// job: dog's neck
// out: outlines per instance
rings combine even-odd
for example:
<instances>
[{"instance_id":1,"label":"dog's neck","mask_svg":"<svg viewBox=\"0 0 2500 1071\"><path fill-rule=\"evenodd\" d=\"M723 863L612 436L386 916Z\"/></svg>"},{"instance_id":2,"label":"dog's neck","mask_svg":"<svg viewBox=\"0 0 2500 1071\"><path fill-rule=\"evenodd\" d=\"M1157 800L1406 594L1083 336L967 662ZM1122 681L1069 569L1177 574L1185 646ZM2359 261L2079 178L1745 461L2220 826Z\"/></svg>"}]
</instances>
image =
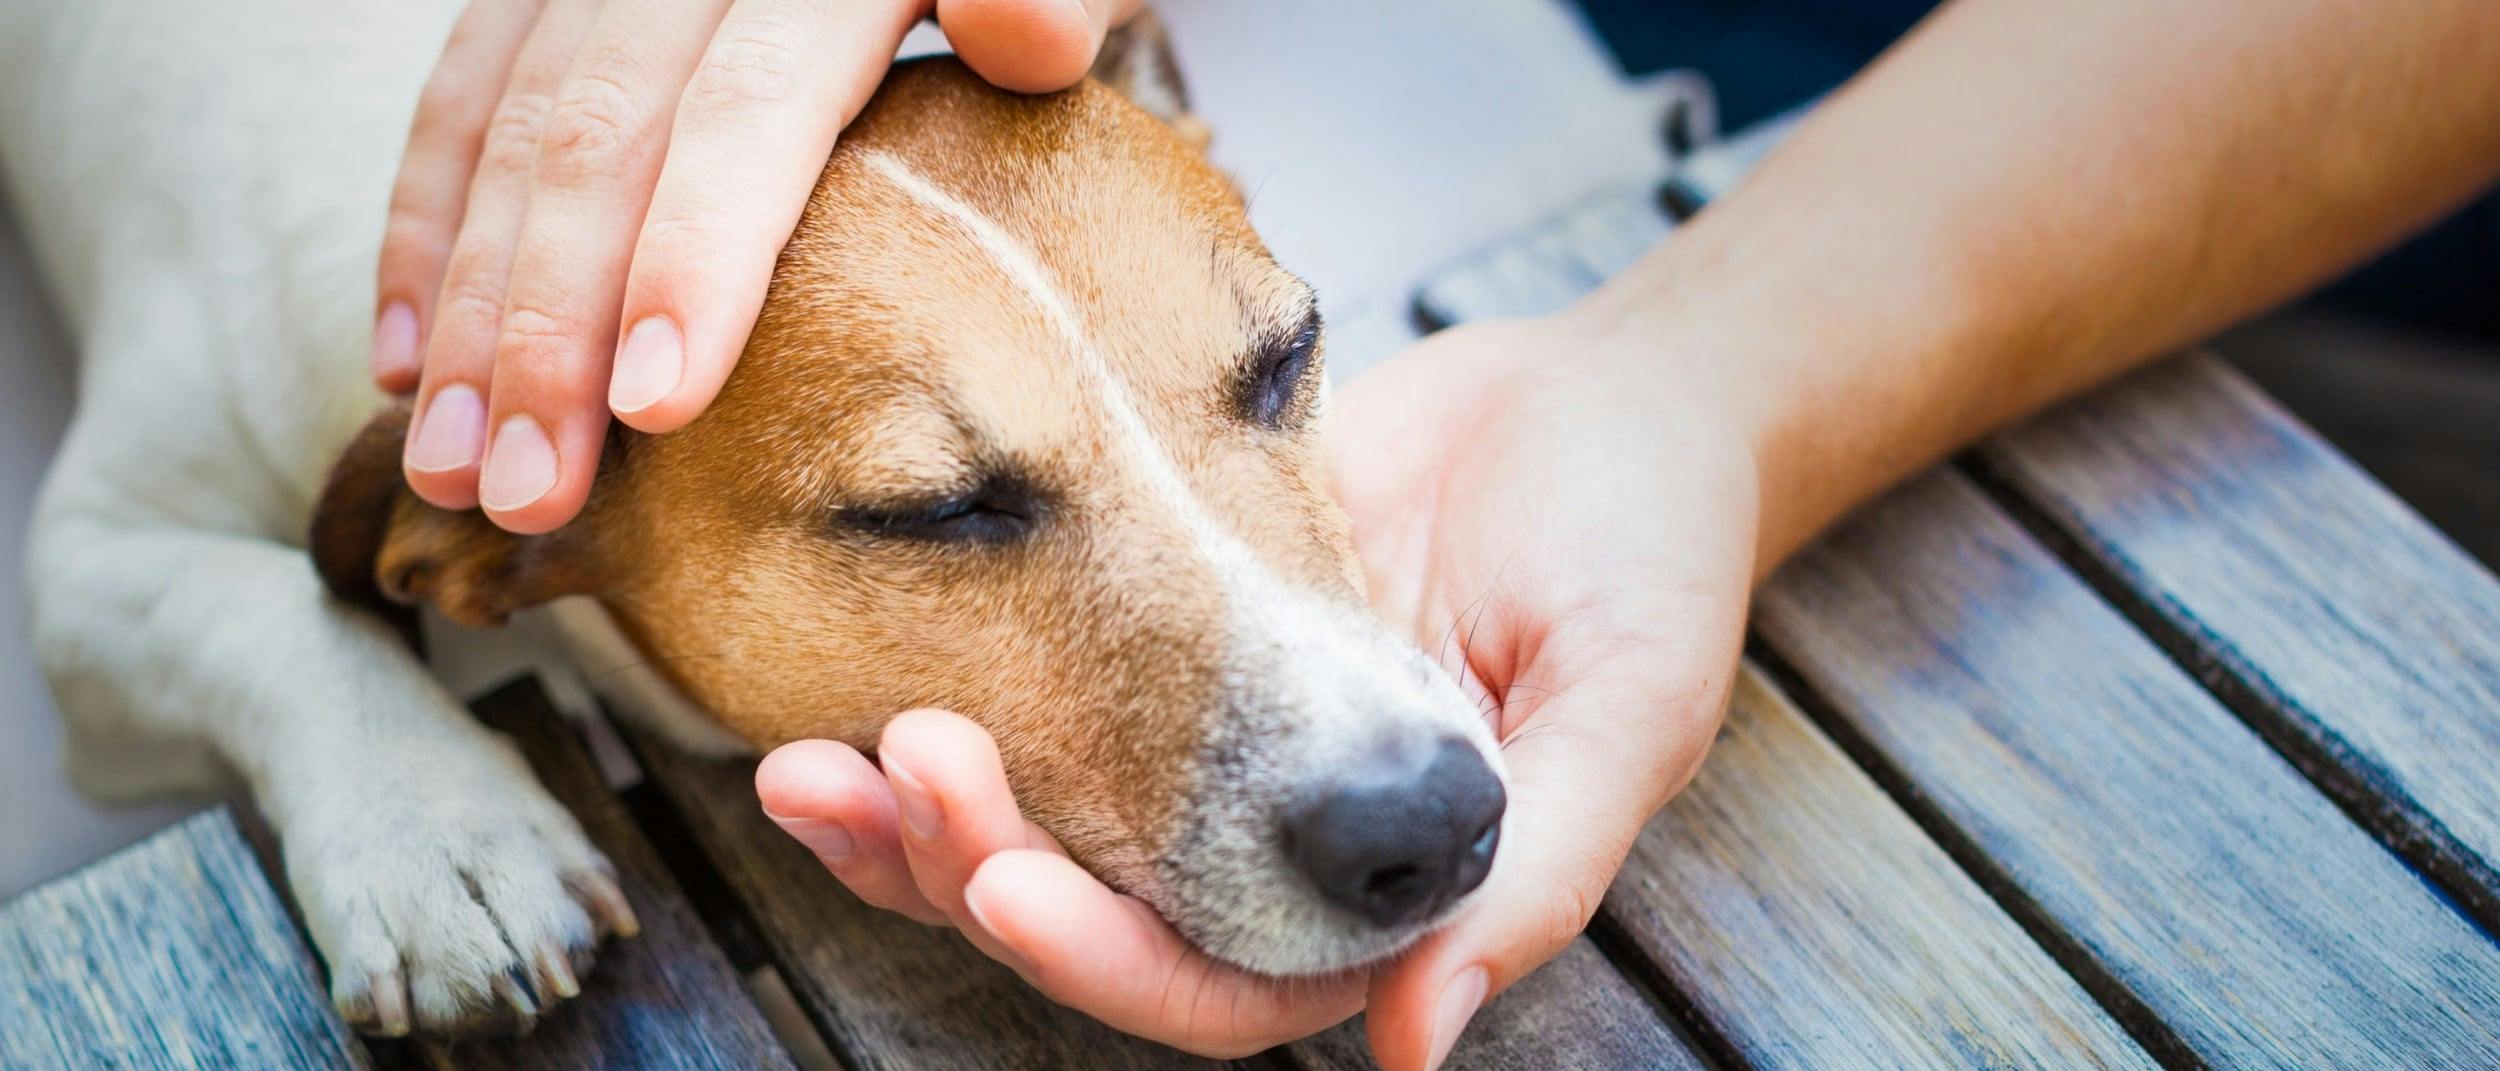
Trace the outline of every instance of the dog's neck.
<instances>
[{"instance_id":1,"label":"dog's neck","mask_svg":"<svg viewBox=\"0 0 2500 1071\"><path fill-rule=\"evenodd\" d=\"M546 608L573 666L577 667L589 689L617 715L663 736L669 745L710 759L755 755L756 745L727 729L671 682L652 659L630 638L604 604L589 596L569 596L551 602Z\"/></svg>"}]
</instances>

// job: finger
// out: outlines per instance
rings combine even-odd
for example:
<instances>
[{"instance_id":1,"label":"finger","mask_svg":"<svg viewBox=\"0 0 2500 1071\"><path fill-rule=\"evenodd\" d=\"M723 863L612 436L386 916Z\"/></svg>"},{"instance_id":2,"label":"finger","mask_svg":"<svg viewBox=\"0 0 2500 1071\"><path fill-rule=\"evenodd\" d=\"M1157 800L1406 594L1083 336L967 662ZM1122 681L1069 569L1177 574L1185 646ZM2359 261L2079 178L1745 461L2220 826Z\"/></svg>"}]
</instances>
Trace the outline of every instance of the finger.
<instances>
[{"instance_id":1,"label":"finger","mask_svg":"<svg viewBox=\"0 0 2500 1071\"><path fill-rule=\"evenodd\" d=\"M887 725L878 748L879 760L896 801L904 849L921 897L960 923L969 920L963 898L963 888L982 862L997 852L1039 846L1056 852L1057 844L1023 818L1008 785L995 744L987 732L961 715L935 710L917 710L900 715Z\"/></svg>"},{"instance_id":2,"label":"finger","mask_svg":"<svg viewBox=\"0 0 2500 1071\"><path fill-rule=\"evenodd\" d=\"M789 238L836 138L878 85L908 27L926 10L925 0L827 5L800 0L736 0L693 75L678 109L665 162L633 253L608 404L619 420L646 432L666 432L690 422L717 394L753 328L779 251Z\"/></svg>"},{"instance_id":3,"label":"finger","mask_svg":"<svg viewBox=\"0 0 2500 1071\"><path fill-rule=\"evenodd\" d=\"M1367 1004L1367 1029L1377 1061L1389 1071L1418 1071L1439 1066L1481 1003L1551 959L1584 930L1643 824L1700 763L1719 720L1735 658L1732 648L1713 688L1679 691L1666 681L1615 679L1567 692L1544 704L1503 747L1510 799L1494 870L1461 916L1374 976Z\"/></svg>"},{"instance_id":4,"label":"finger","mask_svg":"<svg viewBox=\"0 0 2500 1071\"><path fill-rule=\"evenodd\" d=\"M959 58L991 84L1017 92L1038 93L1062 90L1083 78L1092 65L1110 27L1132 16L1143 0L937 0L938 21Z\"/></svg>"},{"instance_id":5,"label":"finger","mask_svg":"<svg viewBox=\"0 0 2500 1071\"><path fill-rule=\"evenodd\" d=\"M1114 892L1066 858L1043 851L1019 850L996 853L982 864L968 885L968 903L980 927L1012 952L1019 972L1047 996L1118 1029L1203 1055L1226 1059L1245 1055L1334 1026L1360 1008L1363 980L1358 973L1315 979L1273 979L1251 975L1210 959L1190 946L1145 903Z\"/></svg>"},{"instance_id":6,"label":"finger","mask_svg":"<svg viewBox=\"0 0 2500 1071\"><path fill-rule=\"evenodd\" d=\"M893 797L881 772L854 748L835 742L811 739L784 745L766 756L756 770L756 786L762 809L777 825L807 847L845 886L867 903L934 925L950 925L948 918L920 896L901 846Z\"/></svg>"},{"instance_id":7,"label":"finger","mask_svg":"<svg viewBox=\"0 0 2500 1071\"><path fill-rule=\"evenodd\" d=\"M648 206L679 95L725 10L728 0L611 0L600 12L566 74L543 123L531 173L525 220L516 239L491 379L489 426L494 429L479 480L478 498L490 519L508 530L528 534L549 531L576 516L587 496L609 420L605 400L621 299L634 235Z\"/></svg>"},{"instance_id":8,"label":"finger","mask_svg":"<svg viewBox=\"0 0 2500 1071\"><path fill-rule=\"evenodd\" d=\"M540 12L540 3L479 0L468 5L454 24L442 54L419 97L407 145L391 196L377 273L376 323L371 358L374 380L386 391L403 394L416 388L420 370L422 326L430 314L460 222L488 123L518 54Z\"/></svg>"},{"instance_id":9,"label":"finger","mask_svg":"<svg viewBox=\"0 0 2500 1071\"><path fill-rule=\"evenodd\" d=\"M496 336L500 327L512 255L524 217L530 172L548 101L597 12L597 0L549 0L524 42L486 130L458 234L447 259L430 326L423 334L421 382L402 469L412 490L427 501L445 509L466 509L476 504L478 467L486 449L487 399Z\"/></svg>"}]
</instances>

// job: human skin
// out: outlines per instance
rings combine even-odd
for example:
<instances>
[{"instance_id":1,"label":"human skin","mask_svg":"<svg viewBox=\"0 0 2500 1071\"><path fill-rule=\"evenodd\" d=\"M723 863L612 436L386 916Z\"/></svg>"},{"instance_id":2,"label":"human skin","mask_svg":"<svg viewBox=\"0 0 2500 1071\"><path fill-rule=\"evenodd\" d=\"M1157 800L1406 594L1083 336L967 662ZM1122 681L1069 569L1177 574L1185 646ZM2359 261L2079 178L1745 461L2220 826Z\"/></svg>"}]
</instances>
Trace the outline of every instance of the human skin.
<instances>
[{"instance_id":1,"label":"human skin","mask_svg":"<svg viewBox=\"0 0 2500 1071\"><path fill-rule=\"evenodd\" d=\"M997 86L1029 93L1065 88L1084 76L1109 27L1133 13L1140 0L474 0L460 17L422 95L392 199L378 273L372 372L386 391L416 391L416 413L402 466L411 489L443 509L481 508L494 523L519 534L545 533L573 518L585 502L611 415L642 432L670 432L700 415L728 376L761 308L771 270L841 129L873 94L911 24L934 14L965 64Z\"/></svg>"},{"instance_id":2,"label":"human skin","mask_svg":"<svg viewBox=\"0 0 2500 1071\"><path fill-rule=\"evenodd\" d=\"M877 766L841 744L802 742L773 753L757 772L762 805L867 901L955 927L1052 997L1120 1028L1201 1053L1233 1056L1314 1032L1364 1010L1375 1055L1392 1071L1437 1066L1479 1004L1562 950L1592 915L1639 828L1696 770L1723 713L1753 583L1846 509L1993 429L2304 290L2444 214L2500 175L2500 6L2479 0L2041 4L2027 0L1963 0L1948 5L1822 106L1738 189L1595 294L1557 316L1444 331L1350 385L1333 403L1338 495L1351 514L1376 606L1429 649L1463 628L1459 672L1497 701L1513 803L1500 859L1476 901L1450 926L1363 977L1277 983L1206 960L1142 905L1095 882L1021 819L981 731L951 713L911 712L888 727Z\"/></svg>"}]
</instances>

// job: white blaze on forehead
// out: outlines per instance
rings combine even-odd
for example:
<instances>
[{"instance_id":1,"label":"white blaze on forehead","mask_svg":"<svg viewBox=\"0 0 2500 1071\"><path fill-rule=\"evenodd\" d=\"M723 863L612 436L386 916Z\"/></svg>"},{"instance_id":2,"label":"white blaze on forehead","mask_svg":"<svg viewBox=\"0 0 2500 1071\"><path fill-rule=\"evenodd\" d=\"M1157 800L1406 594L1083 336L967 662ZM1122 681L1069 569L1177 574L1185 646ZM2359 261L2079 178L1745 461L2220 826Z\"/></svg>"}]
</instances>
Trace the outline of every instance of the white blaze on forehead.
<instances>
[{"instance_id":1,"label":"white blaze on forehead","mask_svg":"<svg viewBox=\"0 0 2500 1071\"><path fill-rule=\"evenodd\" d=\"M1127 388L1094 347L1076 315L1029 248L981 212L931 182L888 153L871 151L863 155L869 166L924 205L956 224L977 244L1055 328L1104 403L1116 431L1161 500L1171 505L1213 556L1250 558L1249 551L1202 509L1175 464L1152 434Z\"/></svg>"},{"instance_id":2,"label":"white blaze on forehead","mask_svg":"<svg viewBox=\"0 0 2500 1071\"><path fill-rule=\"evenodd\" d=\"M1373 718L1417 717L1471 737L1499 769L1491 737L1453 686L1421 686L1408 666L1421 656L1363 613L1286 582L1202 506L1174 462L1153 435L1127 387L1091 342L1077 315L1029 248L991 219L887 153L872 151L862 154L867 165L930 210L952 222L988 256L1053 326L1100 398L1122 446L1161 504L1173 511L1224 588L1239 641L1265 648L1252 659L1295 671L1266 679L1264 691L1287 717L1321 729L1323 752L1350 746Z\"/></svg>"}]
</instances>

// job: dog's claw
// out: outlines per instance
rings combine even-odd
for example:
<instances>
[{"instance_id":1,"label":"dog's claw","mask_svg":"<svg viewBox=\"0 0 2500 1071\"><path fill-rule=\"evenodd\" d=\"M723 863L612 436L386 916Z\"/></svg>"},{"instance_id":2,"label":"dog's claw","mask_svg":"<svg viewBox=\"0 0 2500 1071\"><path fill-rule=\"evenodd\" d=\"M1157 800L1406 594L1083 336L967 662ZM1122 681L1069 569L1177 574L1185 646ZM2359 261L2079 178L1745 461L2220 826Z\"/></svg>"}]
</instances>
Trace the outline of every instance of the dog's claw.
<instances>
[{"instance_id":1,"label":"dog's claw","mask_svg":"<svg viewBox=\"0 0 2500 1071\"><path fill-rule=\"evenodd\" d=\"M526 987L510 975L496 977L491 984L492 992L526 1024L533 1020L539 1011L538 1004L531 997Z\"/></svg>"},{"instance_id":2,"label":"dog's claw","mask_svg":"<svg viewBox=\"0 0 2500 1071\"><path fill-rule=\"evenodd\" d=\"M542 994L552 993L556 999L570 999L580 994L579 982L568 961L568 955L563 949L552 944L540 945L534 957L536 972L535 983Z\"/></svg>"},{"instance_id":3,"label":"dog's claw","mask_svg":"<svg viewBox=\"0 0 2500 1071\"><path fill-rule=\"evenodd\" d=\"M369 977L368 997L373 1013L372 1022L378 1036L394 1038L407 1036L412 1031L412 1022L405 990L398 972L373 972Z\"/></svg>"},{"instance_id":4,"label":"dog's claw","mask_svg":"<svg viewBox=\"0 0 2500 1071\"><path fill-rule=\"evenodd\" d=\"M594 874L579 880L579 893L604 933L629 938L639 935L640 923L631 905L612 876L605 874Z\"/></svg>"}]
</instances>

